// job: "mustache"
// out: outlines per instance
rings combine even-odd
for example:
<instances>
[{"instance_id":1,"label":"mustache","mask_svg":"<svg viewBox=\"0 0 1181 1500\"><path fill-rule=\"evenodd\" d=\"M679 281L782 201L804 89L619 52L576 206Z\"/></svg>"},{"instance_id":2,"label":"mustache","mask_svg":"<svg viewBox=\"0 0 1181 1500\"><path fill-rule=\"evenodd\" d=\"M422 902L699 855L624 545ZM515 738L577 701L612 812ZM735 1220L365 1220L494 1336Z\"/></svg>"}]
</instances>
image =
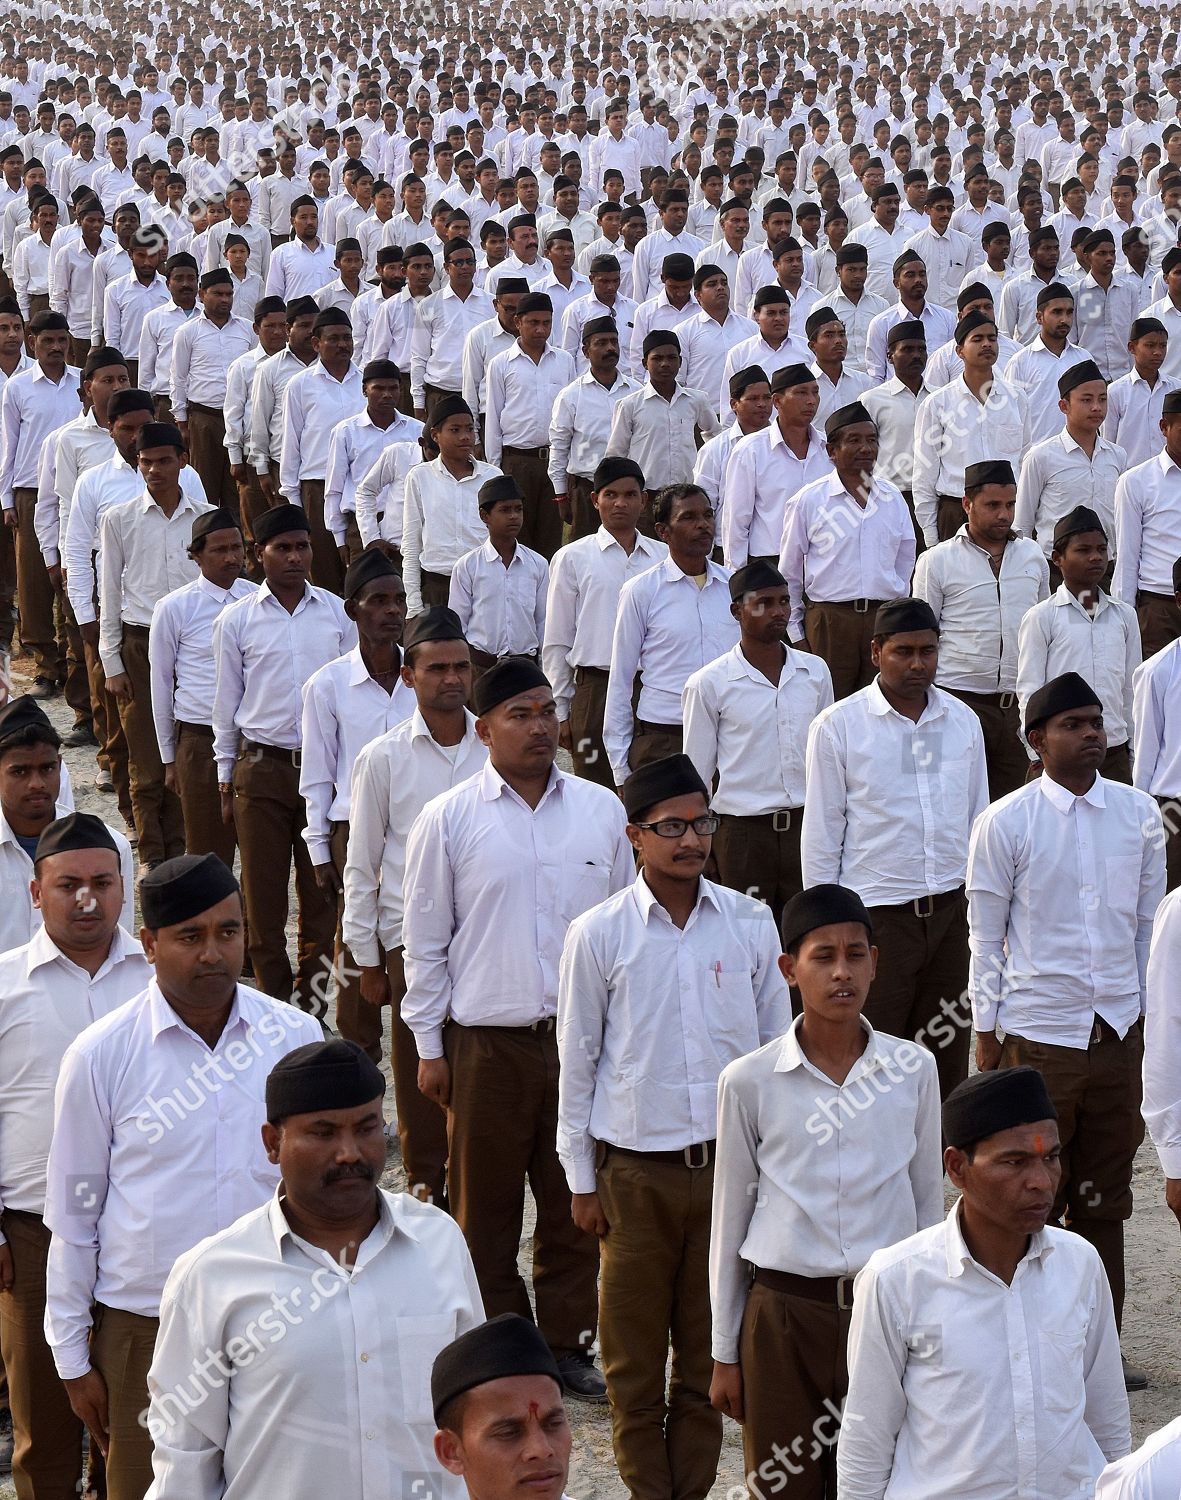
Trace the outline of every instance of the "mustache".
<instances>
[{"instance_id":1,"label":"mustache","mask_svg":"<svg viewBox=\"0 0 1181 1500\"><path fill-rule=\"evenodd\" d=\"M323 1180L325 1186L332 1185L336 1182L353 1178L359 1178L366 1181L374 1181L374 1171L368 1165L362 1163L351 1166L344 1166L331 1169L326 1173Z\"/></svg>"}]
</instances>

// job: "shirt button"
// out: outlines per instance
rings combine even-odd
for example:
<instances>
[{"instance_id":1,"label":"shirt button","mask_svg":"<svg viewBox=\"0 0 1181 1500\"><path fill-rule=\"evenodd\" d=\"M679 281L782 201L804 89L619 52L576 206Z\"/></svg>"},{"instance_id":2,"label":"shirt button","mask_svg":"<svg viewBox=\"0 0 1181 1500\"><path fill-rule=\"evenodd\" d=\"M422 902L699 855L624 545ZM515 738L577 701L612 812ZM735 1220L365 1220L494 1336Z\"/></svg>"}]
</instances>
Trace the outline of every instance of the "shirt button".
<instances>
[{"instance_id":1,"label":"shirt button","mask_svg":"<svg viewBox=\"0 0 1181 1500\"><path fill-rule=\"evenodd\" d=\"M367 1353L363 1352L360 1356L360 1361L363 1363L368 1362L369 1357Z\"/></svg>"},{"instance_id":2,"label":"shirt button","mask_svg":"<svg viewBox=\"0 0 1181 1500\"><path fill-rule=\"evenodd\" d=\"M373 1430L369 1430L365 1432L365 1437L366 1441L373 1441L375 1434Z\"/></svg>"}]
</instances>

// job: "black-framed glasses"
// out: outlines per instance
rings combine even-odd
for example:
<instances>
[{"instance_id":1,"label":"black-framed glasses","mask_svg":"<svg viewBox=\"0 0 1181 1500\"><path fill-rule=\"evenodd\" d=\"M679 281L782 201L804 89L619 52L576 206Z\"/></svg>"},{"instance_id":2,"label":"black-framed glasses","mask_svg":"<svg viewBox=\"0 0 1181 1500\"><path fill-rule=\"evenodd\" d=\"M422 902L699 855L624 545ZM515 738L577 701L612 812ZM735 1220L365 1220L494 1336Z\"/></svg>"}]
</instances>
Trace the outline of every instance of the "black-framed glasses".
<instances>
[{"instance_id":1,"label":"black-framed glasses","mask_svg":"<svg viewBox=\"0 0 1181 1500\"><path fill-rule=\"evenodd\" d=\"M669 818L650 823L635 823L635 827L642 830L652 830L659 837L667 839L681 839L690 826L699 837L713 836L720 826L720 816L714 813L708 813L692 820Z\"/></svg>"}]
</instances>

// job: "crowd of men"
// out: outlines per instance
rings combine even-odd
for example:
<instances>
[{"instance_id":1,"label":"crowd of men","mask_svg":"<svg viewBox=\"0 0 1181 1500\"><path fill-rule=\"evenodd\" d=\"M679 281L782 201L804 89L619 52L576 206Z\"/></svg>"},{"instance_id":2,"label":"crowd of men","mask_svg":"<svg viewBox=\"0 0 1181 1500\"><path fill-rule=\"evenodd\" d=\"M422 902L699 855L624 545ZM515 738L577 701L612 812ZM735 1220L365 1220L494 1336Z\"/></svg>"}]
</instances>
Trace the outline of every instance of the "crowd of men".
<instances>
[{"instance_id":1,"label":"crowd of men","mask_svg":"<svg viewBox=\"0 0 1181 1500\"><path fill-rule=\"evenodd\" d=\"M837 11L562 4L529 15L482 3L403 12L19 0L0 32L0 646L12 660L0 722L0 1340L17 1500L264 1498L561 1500L571 1459L567 1399L607 1409L619 1485L632 1500L702 1500L717 1483L725 1417L739 1423L750 1500L1178 1500L1181 1416L1133 1453L1129 1396L1160 1376L1121 1351L1134 1159L1148 1129L1181 1221L1181 67L1168 8ZM61 748L94 753L92 812L77 811ZM378 1186L395 1150L407 1191Z\"/></svg>"}]
</instances>

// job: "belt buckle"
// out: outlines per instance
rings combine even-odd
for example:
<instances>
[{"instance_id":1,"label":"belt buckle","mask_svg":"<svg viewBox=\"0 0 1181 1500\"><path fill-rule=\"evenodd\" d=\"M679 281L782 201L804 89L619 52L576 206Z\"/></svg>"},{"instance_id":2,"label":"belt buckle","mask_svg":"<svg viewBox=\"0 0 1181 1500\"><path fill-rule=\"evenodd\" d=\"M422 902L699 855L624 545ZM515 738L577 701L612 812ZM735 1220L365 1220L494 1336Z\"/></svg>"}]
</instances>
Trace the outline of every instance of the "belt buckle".
<instances>
[{"instance_id":1,"label":"belt buckle","mask_svg":"<svg viewBox=\"0 0 1181 1500\"><path fill-rule=\"evenodd\" d=\"M866 598L852 600L852 604L855 611L860 614L865 614L869 611L870 601Z\"/></svg>"},{"instance_id":2,"label":"belt buckle","mask_svg":"<svg viewBox=\"0 0 1181 1500\"><path fill-rule=\"evenodd\" d=\"M292 768L299 770L302 764L302 748L297 748L290 751L291 761Z\"/></svg>"},{"instance_id":3,"label":"belt buckle","mask_svg":"<svg viewBox=\"0 0 1181 1500\"><path fill-rule=\"evenodd\" d=\"M930 893L914 900L911 904L916 916L922 919L929 918L934 912L934 895Z\"/></svg>"},{"instance_id":4,"label":"belt buckle","mask_svg":"<svg viewBox=\"0 0 1181 1500\"><path fill-rule=\"evenodd\" d=\"M703 1142L693 1144L685 1148L683 1152L685 1163L690 1169L701 1169L709 1165L710 1159L710 1149L708 1143Z\"/></svg>"},{"instance_id":5,"label":"belt buckle","mask_svg":"<svg viewBox=\"0 0 1181 1500\"><path fill-rule=\"evenodd\" d=\"M1100 1018L1096 1014L1088 1042L1088 1046L1092 1046L1096 1045L1102 1041L1102 1027Z\"/></svg>"},{"instance_id":6,"label":"belt buckle","mask_svg":"<svg viewBox=\"0 0 1181 1500\"><path fill-rule=\"evenodd\" d=\"M1015 692L1002 692L999 696L999 707L1003 710L1009 710L1016 704L1017 696Z\"/></svg>"},{"instance_id":7,"label":"belt buckle","mask_svg":"<svg viewBox=\"0 0 1181 1500\"><path fill-rule=\"evenodd\" d=\"M792 808L777 809L771 814L772 828L776 833L790 830Z\"/></svg>"},{"instance_id":8,"label":"belt buckle","mask_svg":"<svg viewBox=\"0 0 1181 1500\"><path fill-rule=\"evenodd\" d=\"M552 1015L547 1017L543 1017L531 1023L529 1029L539 1035L548 1035L554 1030L555 1019Z\"/></svg>"},{"instance_id":9,"label":"belt buckle","mask_svg":"<svg viewBox=\"0 0 1181 1500\"><path fill-rule=\"evenodd\" d=\"M853 1286L855 1278L854 1274L847 1274L837 1278L837 1306L839 1311L846 1312L851 1311L853 1307Z\"/></svg>"}]
</instances>

